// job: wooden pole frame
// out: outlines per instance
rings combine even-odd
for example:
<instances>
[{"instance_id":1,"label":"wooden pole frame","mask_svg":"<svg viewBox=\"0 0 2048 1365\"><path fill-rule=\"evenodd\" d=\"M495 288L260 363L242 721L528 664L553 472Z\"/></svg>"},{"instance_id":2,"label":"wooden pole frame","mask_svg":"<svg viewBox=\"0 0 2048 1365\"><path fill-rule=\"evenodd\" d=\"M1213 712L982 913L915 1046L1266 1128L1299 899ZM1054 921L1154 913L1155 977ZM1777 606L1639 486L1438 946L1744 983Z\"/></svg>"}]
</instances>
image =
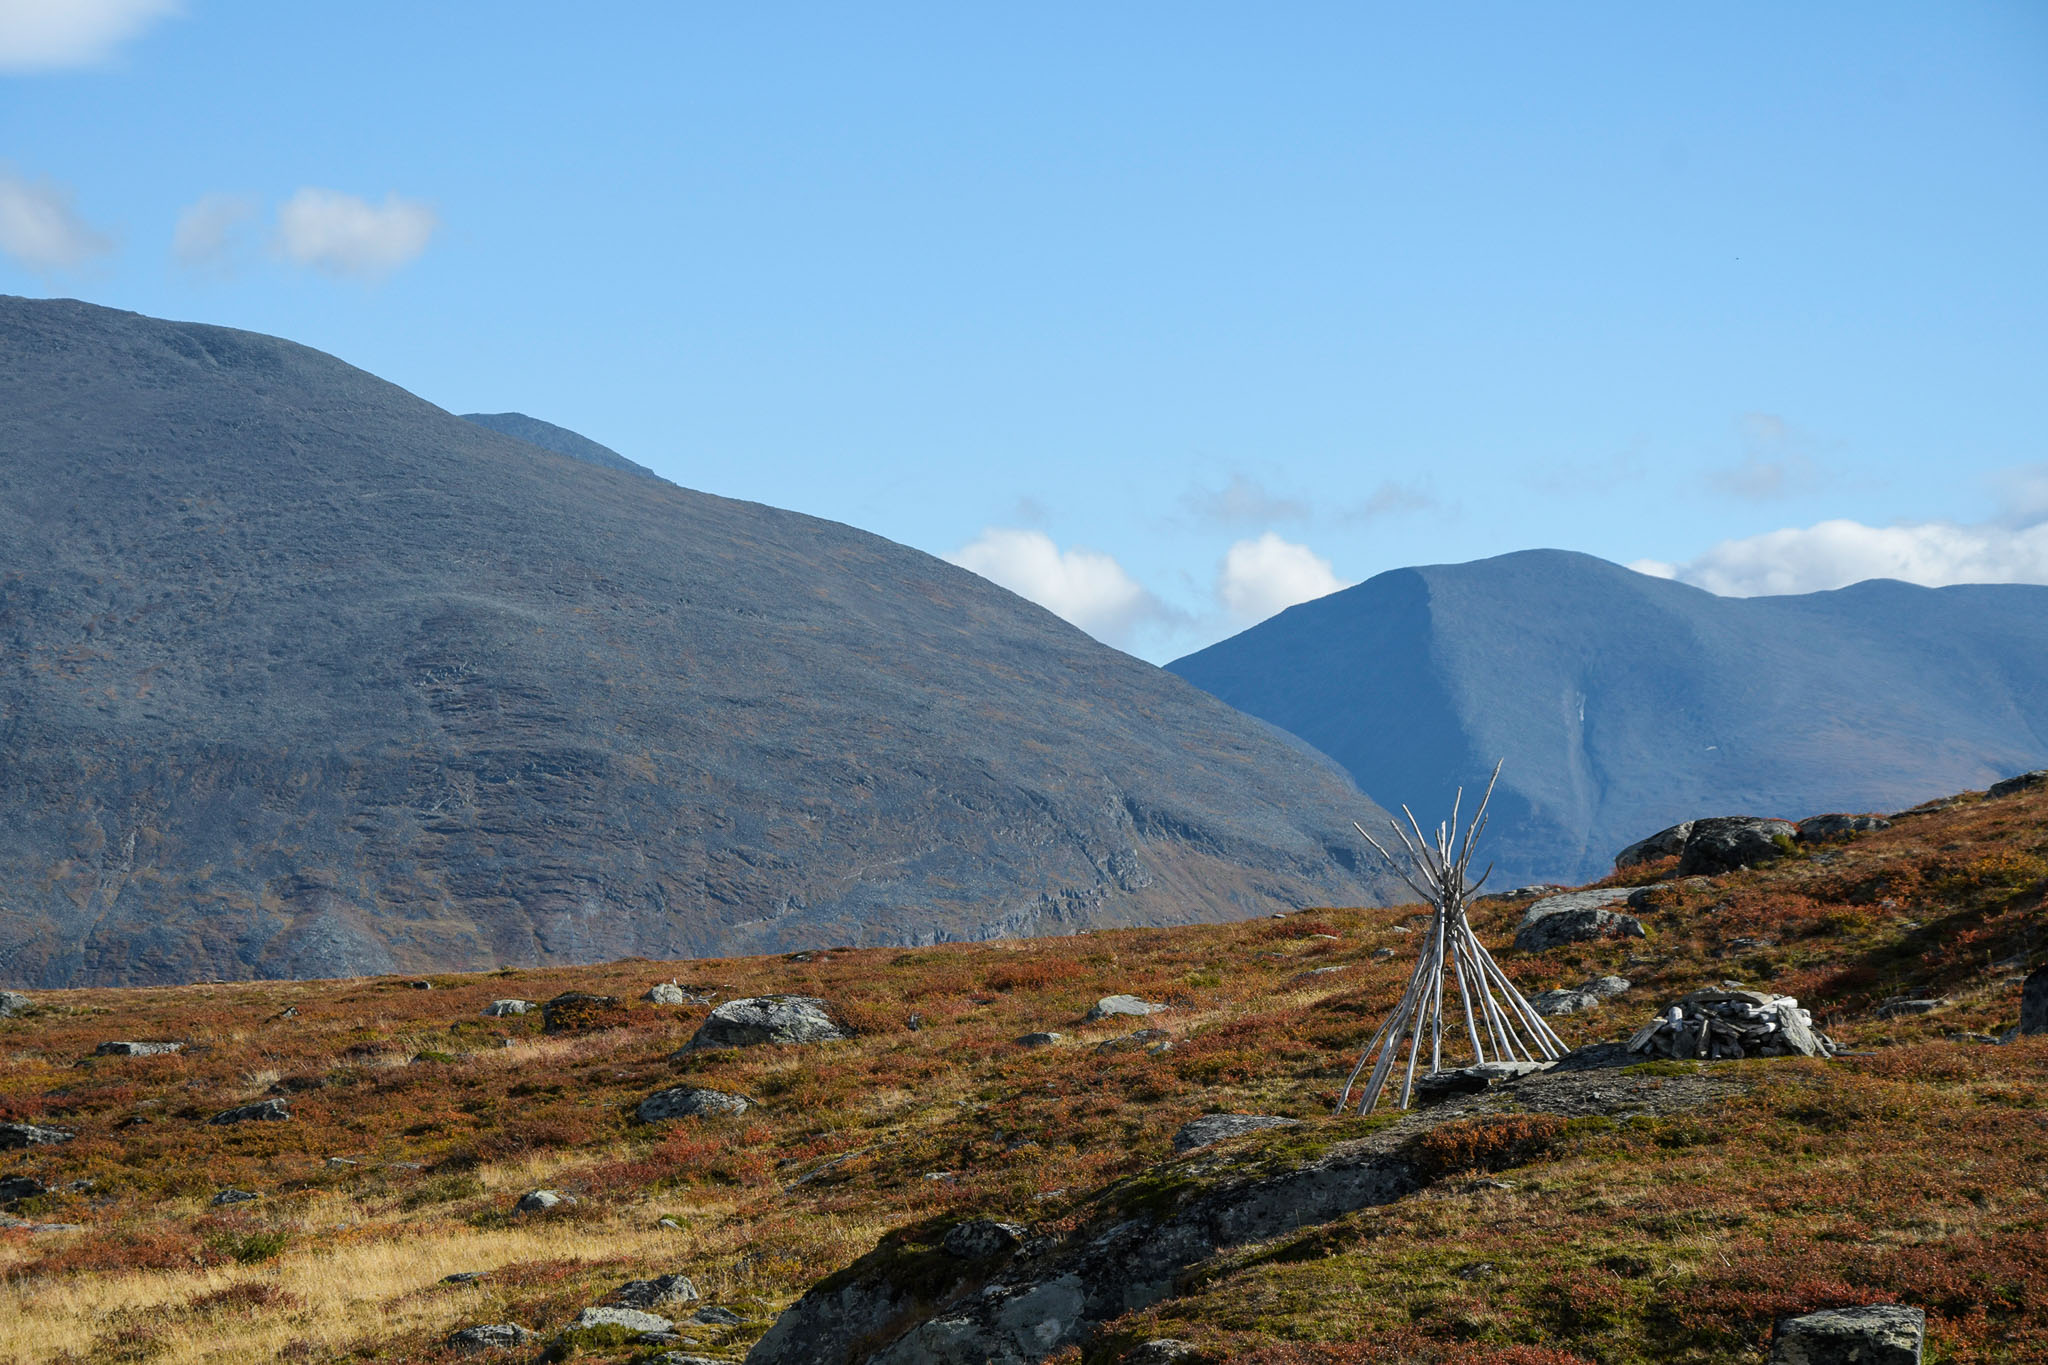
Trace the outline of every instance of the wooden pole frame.
<instances>
[{"instance_id":1,"label":"wooden pole frame","mask_svg":"<svg viewBox=\"0 0 2048 1365\"><path fill-rule=\"evenodd\" d=\"M1469 866L1501 768L1498 762L1477 811L1461 832L1458 824L1463 792L1459 789L1450 819L1427 837L1409 807L1401 807L1409 828L1389 821L1407 857L1404 865L1360 825L1353 825L1372 848L1432 909L1431 924L1406 990L1397 1006L1368 1043L1346 1083L1334 1112L1344 1113L1361 1074L1372 1068L1358 1101L1358 1113L1371 1113L1405 1050L1405 1070L1399 1090L1399 1107L1410 1107L1424 1033L1430 1038L1428 1075L1443 1069L1443 1002L1446 974L1457 989L1474 1062L1555 1060L1567 1049L1504 973L1472 931L1467 916L1467 902L1491 874L1490 868L1475 881L1468 880Z\"/></svg>"}]
</instances>

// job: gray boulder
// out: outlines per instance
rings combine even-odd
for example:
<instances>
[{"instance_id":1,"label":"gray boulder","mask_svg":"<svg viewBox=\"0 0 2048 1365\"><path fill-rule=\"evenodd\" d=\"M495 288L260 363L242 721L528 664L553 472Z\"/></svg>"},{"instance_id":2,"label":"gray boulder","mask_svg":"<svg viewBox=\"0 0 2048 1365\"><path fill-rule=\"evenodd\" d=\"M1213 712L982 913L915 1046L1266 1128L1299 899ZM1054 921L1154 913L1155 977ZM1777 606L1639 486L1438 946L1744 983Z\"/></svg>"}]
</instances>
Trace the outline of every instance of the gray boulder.
<instances>
[{"instance_id":1,"label":"gray boulder","mask_svg":"<svg viewBox=\"0 0 2048 1365\"><path fill-rule=\"evenodd\" d=\"M1842 839L1854 834L1891 829L1891 821L1874 815L1824 814L1797 821L1794 837L1800 842L1808 843Z\"/></svg>"},{"instance_id":2,"label":"gray boulder","mask_svg":"<svg viewBox=\"0 0 2048 1365\"><path fill-rule=\"evenodd\" d=\"M1595 1008L1601 1004L1600 998L1586 991L1566 989L1552 989L1527 997L1531 1006L1539 1015L1547 1017L1559 1017Z\"/></svg>"},{"instance_id":3,"label":"gray boulder","mask_svg":"<svg viewBox=\"0 0 2048 1365\"><path fill-rule=\"evenodd\" d=\"M725 1047L741 1047L767 1044L800 1045L849 1038L852 1033L834 1020L825 1001L811 996L775 995L732 1000L713 1009L682 1052Z\"/></svg>"},{"instance_id":4,"label":"gray boulder","mask_svg":"<svg viewBox=\"0 0 2048 1365\"><path fill-rule=\"evenodd\" d=\"M555 1190L542 1188L527 1192L515 1203L515 1213L540 1213L576 1203L574 1199Z\"/></svg>"},{"instance_id":5,"label":"gray boulder","mask_svg":"<svg viewBox=\"0 0 2048 1365\"><path fill-rule=\"evenodd\" d=\"M700 1294L690 1277L678 1273L661 1276L653 1279L629 1281L611 1295L613 1302L632 1308L647 1309L673 1303L684 1303L699 1300Z\"/></svg>"},{"instance_id":6,"label":"gray boulder","mask_svg":"<svg viewBox=\"0 0 2048 1365\"><path fill-rule=\"evenodd\" d=\"M744 1320L741 1316L729 1309L714 1305L699 1308L687 1321L685 1325L709 1327L728 1327L740 1325Z\"/></svg>"},{"instance_id":7,"label":"gray boulder","mask_svg":"<svg viewBox=\"0 0 2048 1365\"><path fill-rule=\"evenodd\" d=\"M1433 1102L1461 1095L1480 1093L1499 1085L1515 1081L1524 1076L1547 1069L1551 1063L1523 1061L1494 1061L1417 1076L1415 1083L1415 1097L1425 1102Z\"/></svg>"},{"instance_id":8,"label":"gray boulder","mask_svg":"<svg viewBox=\"0 0 2048 1365\"><path fill-rule=\"evenodd\" d=\"M182 1050L183 1044L179 1042L149 1042L109 1041L98 1044L93 1051L95 1056L150 1056L174 1054Z\"/></svg>"},{"instance_id":9,"label":"gray boulder","mask_svg":"<svg viewBox=\"0 0 2048 1365\"><path fill-rule=\"evenodd\" d=\"M709 1003L709 998L684 989L675 981L653 985L641 998L650 1003L667 1006L705 1005Z\"/></svg>"},{"instance_id":10,"label":"gray boulder","mask_svg":"<svg viewBox=\"0 0 2048 1365\"><path fill-rule=\"evenodd\" d=\"M1161 1003L1149 1002L1132 995L1120 994L1102 998L1084 1015L1084 1021L1091 1022L1118 1016L1147 1016L1168 1010L1170 1006Z\"/></svg>"},{"instance_id":11,"label":"gray boulder","mask_svg":"<svg viewBox=\"0 0 2048 1365\"><path fill-rule=\"evenodd\" d=\"M259 1193L233 1188L218 1191L211 1199L211 1204L216 1207L220 1207L256 1201L261 1198Z\"/></svg>"},{"instance_id":12,"label":"gray boulder","mask_svg":"<svg viewBox=\"0 0 2048 1365\"><path fill-rule=\"evenodd\" d=\"M76 1134L70 1130L27 1123L0 1123L0 1150L22 1148L66 1142L75 1138Z\"/></svg>"},{"instance_id":13,"label":"gray boulder","mask_svg":"<svg viewBox=\"0 0 2048 1365\"><path fill-rule=\"evenodd\" d=\"M273 1098L221 1111L208 1120L209 1124L220 1125L254 1121L285 1121L292 1117L287 1102L281 1098Z\"/></svg>"},{"instance_id":14,"label":"gray boulder","mask_svg":"<svg viewBox=\"0 0 2048 1365\"><path fill-rule=\"evenodd\" d=\"M1921 1309L1897 1305L1872 1305L1831 1309L1777 1320L1768 1365L1921 1365L1926 1317Z\"/></svg>"},{"instance_id":15,"label":"gray boulder","mask_svg":"<svg viewBox=\"0 0 2048 1365\"><path fill-rule=\"evenodd\" d=\"M1598 908L1584 908L1549 914L1519 929L1512 945L1519 951L1538 952L1569 944L1624 937L1647 937L1640 921L1632 916Z\"/></svg>"},{"instance_id":16,"label":"gray boulder","mask_svg":"<svg viewBox=\"0 0 2048 1365\"><path fill-rule=\"evenodd\" d=\"M1782 857L1786 849L1777 841L1794 839L1798 827L1782 819L1747 816L1732 816L1697 820L1686 840L1677 871L1681 875L1715 875L1754 866Z\"/></svg>"},{"instance_id":17,"label":"gray boulder","mask_svg":"<svg viewBox=\"0 0 2048 1365\"><path fill-rule=\"evenodd\" d=\"M32 1176L0 1176L0 1205L5 1205L44 1194L49 1189L43 1182Z\"/></svg>"},{"instance_id":18,"label":"gray boulder","mask_svg":"<svg viewBox=\"0 0 2048 1365\"><path fill-rule=\"evenodd\" d=\"M642 1100L635 1113L641 1122L653 1122L744 1113L750 1106L750 1101L741 1096L706 1088L683 1086L657 1092Z\"/></svg>"},{"instance_id":19,"label":"gray boulder","mask_svg":"<svg viewBox=\"0 0 2048 1365\"><path fill-rule=\"evenodd\" d=\"M463 1354L478 1354L486 1351L514 1349L530 1345L538 1340L538 1334L512 1323L495 1323L465 1328L452 1333L446 1340L446 1346Z\"/></svg>"},{"instance_id":20,"label":"gray boulder","mask_svg":"<svg viewBox=\"0 0 2048 1365\"><path fill-rule=\"evenodd\" d=\"M1619 997L1631 989L1631 984L1627 979L1614 975L1605 975L1585 982L1578 989L1583 992L1591 994L1602 1001Z\"/></svg>"},{"instance_id":21,"label":"gray boulder","mask_svg":"<svg viewBox=\"0 0 2048 1365\"><path fill-rule=\"evenodd\" d=\"M1018 1224L983 1218L964 1221L949 1228L942 1241L942 1249L949 1255L961 1260L982 1260L1013 1251L1023 1244L1027 1230Z\"/></svg>"},{"instance_id":22,"label":"gray boulder","mask_svg":"<svg viewBox=\"0 0 2048 1365\"><path fill-rule=\"evenodd\" d=\"M28 1011L34 1003L29 996L15 991L0 990L0 1018L13 1017Z\"/></svg>"},{"instance_id":23,"label":"gray boulder","mask_svg":"<svg viewBox=\"0 0 2048 1365\"><path fill-rule=\"evenodd\" d=\"M570 1331L601 1327L621 1327L632 1331L646 1333L667 1333L675 1327L671 1319L630 1307L606 1305L587 1307L567 1326Z\"/></svg>"},{"instance_id":24,"label":"gray boulder","mask_svg":"<svg viewBox=\"0 0 2048 1365\"><path fill-rule=\"evenodd\" d=\"M1201 1116L1186 1123L1177 1131L1173 1139L1173 1149L1178 1154L1250 1133L1272 1128L1298 1126L1300 1120L1276 1116L1236 1114L1210 1114Z\"/></svg>"},{"instance_id":25,"label":"gray boulder","mask_svg":"<svg viewBox=\"0 0 2048 1365\"><path fill-rule=\"evenodd\" d=\"M1686 821L1651 835L1628 846L1614 857L1614 866L1618 871L1664 858L1679 856L1696 822Z\"/></svg>"},{"instance_id":26,"label":"gray boulder","mask_svg":"<svg viewBox=\"0 0 2048 1365\"><path fill-rule=\"evenodd\" d=\"M1542 919L1553 915L1589 909L1606 909L1628 901L1637 893L1637 888L1625 887L1601 887L1550 895L1536 901L1526 907L1517 925L1517 932L1528 928Z\"/></svg>"},{"instance_id":27,"label":"gray boulder","mask_svg":"<svg viewBox=\"0 0 2048 1365\"><path fill-rule=\"evenodd\" d=\"M520 999L499 999L493 1001L482 1009L481 1014L488 1017L503 1017L524 1015L537 1008L536 1002Z\"/></svg>"},{"instance_id":28,"label":"gray boulder","mask_svg":"<svg viewBox=\"0 0 2048 1365\"><path fill-rule=\"evenodd\" d=\"M1034 1048L1054 1045L1062 1040L1063 1035L1057 1032L1036 1032L1021 1036L1014 1041L1019 1047Z\"/></svg>"},{"instance_id":29,"label":"gray boulder","mask_svg":"<svg viewBox=\"0 0 2048 1365\"><path fill-rule=\"evenodd\" d=\"M2023 984L2018 1032L2023 1035L2048 1033L2048 965L2035 970L2028 975Z\"/></svg>"},{"instance_id":30,"label":"gray boulder","mask_svg":"<svg viewBox=\"0 0 2048 1365\"><path fill-rule=\"evenodd\" d=\"M2040 786L2048 782L2048 769L2028 771L1990 785L1987 794L1992 797L2002 797Z\"/></svg>"}]
</instances>

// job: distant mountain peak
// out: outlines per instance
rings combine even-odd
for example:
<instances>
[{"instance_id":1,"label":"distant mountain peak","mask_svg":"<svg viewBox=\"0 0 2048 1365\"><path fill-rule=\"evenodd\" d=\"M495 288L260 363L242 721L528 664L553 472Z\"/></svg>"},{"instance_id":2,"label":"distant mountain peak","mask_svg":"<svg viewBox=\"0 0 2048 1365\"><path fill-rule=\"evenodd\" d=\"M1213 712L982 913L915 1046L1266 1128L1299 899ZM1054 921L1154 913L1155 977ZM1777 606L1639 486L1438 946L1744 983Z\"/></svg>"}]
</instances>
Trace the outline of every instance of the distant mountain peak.
<instances>
[{"instance_id":1,"label":"distant mountain peak","mask_svg":"<svg viewBox=\"0 0 2048 1365\"><path fill-rule=\"evenodd\" d=\"M650 478L661 478L655 472L572 430L516 411L492 414L479 413L461 414L464 420L553 452L594 465L638 474Z\"/></svg>"}]
</instances>

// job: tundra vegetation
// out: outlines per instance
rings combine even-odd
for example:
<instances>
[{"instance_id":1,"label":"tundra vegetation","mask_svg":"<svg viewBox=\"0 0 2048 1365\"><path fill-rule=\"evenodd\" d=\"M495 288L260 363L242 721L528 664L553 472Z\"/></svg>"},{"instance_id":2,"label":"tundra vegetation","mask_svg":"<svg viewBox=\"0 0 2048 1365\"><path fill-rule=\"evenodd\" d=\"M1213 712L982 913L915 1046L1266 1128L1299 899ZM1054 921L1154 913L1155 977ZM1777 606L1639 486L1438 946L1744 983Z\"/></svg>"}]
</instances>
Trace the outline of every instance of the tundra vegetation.
<instances>
[{"instance_id":1,"label":"tundra vegetation","mask_svg":"<svg viewBox=\"0 0 2048 1365\"><path fill-rule=\"evenodd\" d=\"M452 1331L513 1322L541 1335L501 1358L643 1361L657 1353L623 1329L561 1331L624 1284L679 1272L735 1320L690 1328L692 1354L733 1361L812 1285L894 1245L914 1271L948 1227L979 1217L1057 1235L1119 1200L1135 1215L1185 1199L1202 1154L1174 1158L1174 1133L1199 1114L1236 1111L1302 1119L1212 1148L1278 1169L1369 1130L1400 1141L1425 1181L1407 1198L1221 1252L1183 1274L1174 1293L1054 1360L1112 1361L1146 1339L1177 1337L1211 1359L1285 1365L1401 1360L1556 1365L1759 1360L1777 1315L1882 1300L1926 1309L1930 1360L1992 1362L2048 1359L2048 1036L1989 1042L2018 1021L2023 973L2047 958L2048 789L1970 797L1746 871L1679 879L1669 857L1625 871L1648 936L1506 951L1523 900L1478 900L1470 919L1524 994L1618 974L1629 993L1549 1021L1568 1046L1625 1039L1663 1001L1728 979L1799 999L1848 1056L1648 1064L1606 1073L1633 1099L1610 1112L1450 1114L1454 1105L1365 1120L1328 1117L1353 1060L1409 981L1425 920L1419 907L1320 910L1247 922L1018 941L438 976L51 991L0 1024L0 1119L76 1135L0 1153L0 1178L20 1178L0 1240L0 1359L24 1363L453 1360ZM779 994L823 999L853 1037L807 1045L685 1049L710 1007L642 1000L650 985L674 979L693 1002ZM683 1085L746 1098L745 1110L642 1123L641 1101ZM493 1000L545 1001L572 990L625 1002L546 1032L542 1011L485 1016ZM1143 1017L1083 1017L1112 993L1171 1006ZM289 1119L213 1124L214 1115L276 1097ZM113 1040L182 1042L175 1053L100 1054ZM516 1212L521 1196L543 1187L566 1197L543 1213Z\"/></svg>"}]
</instances>

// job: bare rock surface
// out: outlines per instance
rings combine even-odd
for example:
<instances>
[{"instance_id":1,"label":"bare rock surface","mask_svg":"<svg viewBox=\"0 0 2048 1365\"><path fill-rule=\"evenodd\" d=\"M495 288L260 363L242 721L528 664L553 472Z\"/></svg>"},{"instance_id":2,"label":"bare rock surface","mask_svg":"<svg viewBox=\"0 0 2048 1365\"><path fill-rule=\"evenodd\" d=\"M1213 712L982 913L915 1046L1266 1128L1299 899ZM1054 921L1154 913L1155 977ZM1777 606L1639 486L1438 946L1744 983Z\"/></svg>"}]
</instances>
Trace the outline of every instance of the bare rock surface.
<instances>
[{"instance_id":1,"label":"bare rock surface","mask_svg":"<svg viewBox=\"0 0 2048 1365\"><path fill-rule=\"evenodd\" d=\"M741 1114L751 1107L751 1102L742 1096L703 1087L683 1086L657 1092L643 1099L635 1112L641 1122L657 1122L689 1118L727 1116Z\"/></svg>"},{"instance_id":2,"label":"bare rock surface","mask_svg":"<svg viewBox=\"0 0 2048 1365\"><path fill-rule=\"evenodd\" d=\"M1878 816L1832 813L1808 817L1797 822L1794 837L1801 843L1811 843L1843 839L1855 834L1879 831L1891 828L1891 821Z\"/></svg>"},{"instance_id":3,"label":"bare rock surface","mask_svg":"<svg viewBox=\"0 0 2048 1365\"><path fill-rule=\"evenodd\" d=\"M1732 816L1697 820L1686 839L1677 870L1680 875L1715 875L1762 864L1783 857L1786 850L1778 841L1794 839L1798 828L1789 821L1768 817Z\"/></svg>"},{"instance_id":4,"label":"bare rock surface","mask_svg":"<svg viewBox=\"0 0 2048 1365\"><path fill-rule=\"evenodd\" d=\"M1640 919L1601 907L1627 899L1632 888L1603 888L1596 892L1580 892L1551 898L1532 907L1526 912L1513 940L1513 947L1519 951L1540 952L1569 944L1614 938L1647 936ZM1539 907L1548 907L1538 914Z\"/></svg>"},{"instance_id":5,"label":"bare rock surface","mask_svg":"<svg viewBox=\"0 0 2048 1365\"><path fill-rule=\"evenodd\" d=\"M571 1331L602 1327L619 1327L642 1333L667 1333L675 1326L671 1319L636 1308L613 1305L585 1307L567 1327Z\"/></svg>"},{"instance_id":6,"label":"bare rock surface","mask_svg":"<svg viewBox=\"0 0 2048 1365\"><path fill-rule=\"evenodd\" d=\"M624 1306L641 1309L650 1309L668 1304L692 1302L700 1298L699 1290L688 1276L679 1272L650 1279L629 1281L612 1293L612 1300Z\"/></svg>"},{"instance_id":7,"label":"bare rock surface","mask_svg":"<svg viewBox=\"0 0 2048 1365\"><path fill-rule=\"evenodd\" d=\"M559 1207L577 1202L572 1198L563 1195L557 1190L543 1188L527 1192L515 1203L515 1212L524 1213L540 1213L547 1212Z\"/></svg>"},{"instance_id":8,"label":"bare rock surface","mask_svg":"<svg viewBox=\"0 0 2048 1365\"><path fill-rule=\"evenodd\" d=\"M97 1045L94 1050L95 1056L150 1056L174 1054L182 1050L184 1045L180 1042L149 1042L107 1041Z\"/></svg>"},{"instance_id":9,"label":"bare rock surface","mask_svg":"<svg viewBox=\"0 0 2048 1365\"><path fill-rule=\"evenodd\" d=\"M223 1125L254 1121L263 1122L287 1121L292 1117L288 1103L283 1098L273 1098L228 1109L214 1115L207 1121L211 1124Z\"/></svg>"},{"instance_id":10,"label":"bare rock surface","mask_svg":"<svg viewBox=\"0 0 2048 1365\"><path fill-rule=\"evenodd\" d=\"M765 1045L803 1045L848 1038L852 1034L834 1018L827 1003L820 998L791 995L775 995L737 999L715 1007L682 1051Z\"/></svg>"},{"instance_id":11,"label":"bare rock surface","mask_svg":"<svg viewBox=\"0 0 2048 1365\"><path fill-rule=\"evenodd\" d=\"M1926 1319L1922 1309L1898 1305L1883 1304L1830 1309L1777 1320L1768 1365L1921 1365Z\"/></svg>"},{"instance_id":12,"label":"bare rock surface","mask_svg":"<svg viewBox=\"0 0 2048 1365\"><path fill-rule=\"evenodd\" d=\"M495 1323L464 1328L452 1333L446 1340L446 1345L461 1354L475 1354L496 1350L510 1350L529 1346L538 1340L538 1334L513 1323Z\"/></svg>"},{"instance_id":13,"label":"bare rock surface","mask_svg":"<svg viewBox=\"0 0 2048 1365\"><path fill-rule=\"evenodd\" d=\"M1616 855L1613 861L1616 870L1622 870L1667 857L1675 857L1681 854L1685 843L1693 828L1694 821L1685 821L1669 827L1627 846Z\"/></svg>"},{"instance_id":14,"label":"bare rock surface","mask_svg":"<svg viewBox=\"0 0 2048 1365\"><path fill-rule=\"evenodd\" d=\"M1161 1003L1150 1002L1129 994L1119 994L1101 998L1084 1016L1085 1022L1093 1022L1108 1018L1124 1016L1142 1017L1166 1011L1172 1007Z\"/></svg>"},{"instance_id":15,"label":"bare rock surface","mask_svg":"<svg viewBox=\"0 0 2048 1365\"><path fill-rule=\"evenodd\" d=\"M10 990L0 990L0 1018L8 1018L27 1012L32 1006L33 1002L28 995Z\"/></svg>"},{"instance_id":16,"label":"bare rock surface","mask_svg":"<svg viewBox=\"0 0 2048 1365\"><path fill-rule=\"evenodd\" d=\"M528 1000L507 998L495 1000L481 1010L481 1014L488 1017L507 1017L524 1015L537 1008L536 1003Z\"/></svg>"},{"instance_id":17,"label":"bare rock surface","mask_svg":"<svg viewBox=\"0 0 2048 1365\"><path fill-rule=\"evenodd\" d=\"M1271 1128L1299 1126L1300 1120L1286 1117L1240 1114L1212 1114L1199 1117L1183 1125L1174 1135L1173 1146L1175 1153L1183 1153L1218 1142Z\"/></svg>"},{"instance_id":18,"label":"bare rock surface","mask_svg":"<svg viewBox=\"0 0 2048 1365\"><path fill-rule=\"evenodd\" d=\"M0 1124L0 1149L16 1149L71 1141L76 1135L73 1131L49 1126L11 1122Z\"/></svg>"},{"instance_id":19,"label":"bare rock surface","mask_svg":"<svg viewBox=\"0 0 2048 1365\"><path fill-rule=\"evenodd\" d=\"M1986 794L1995 798L2014 794L2040 786L2048 783L2048 769L2038 769L2018 774L1992 784Z\"/></svg>"}]
</instances>

